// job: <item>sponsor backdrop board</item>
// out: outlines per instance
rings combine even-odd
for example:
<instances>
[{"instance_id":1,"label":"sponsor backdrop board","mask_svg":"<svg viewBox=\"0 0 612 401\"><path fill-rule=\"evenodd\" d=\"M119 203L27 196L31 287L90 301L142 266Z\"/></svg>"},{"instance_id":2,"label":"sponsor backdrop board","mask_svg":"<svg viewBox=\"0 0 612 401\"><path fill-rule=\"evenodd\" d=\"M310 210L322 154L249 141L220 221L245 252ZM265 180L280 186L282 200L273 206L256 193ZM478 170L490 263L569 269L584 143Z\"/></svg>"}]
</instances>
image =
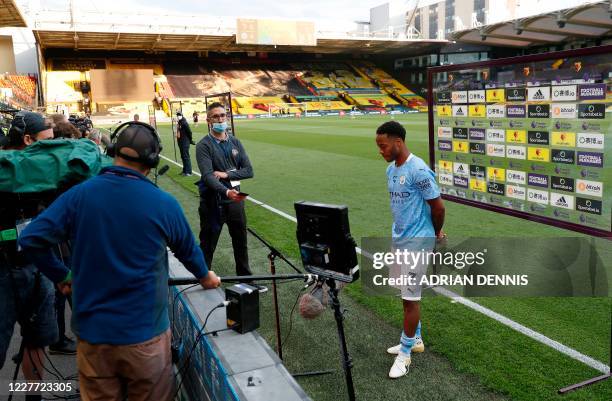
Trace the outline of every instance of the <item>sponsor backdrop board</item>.
<instances>
[{"instance_id":1,"label":"sponsor backdrop board","mask_svg":"<svg viewBox=\"0 0 612 401\"><path fill-rule=\"evenodd\" d=\"M612 96L612 45L593 48L496 60L489 62L429 68L429 102L430 160L445 199L598 236L612 237Z\"/></svg>"}]
</instances>

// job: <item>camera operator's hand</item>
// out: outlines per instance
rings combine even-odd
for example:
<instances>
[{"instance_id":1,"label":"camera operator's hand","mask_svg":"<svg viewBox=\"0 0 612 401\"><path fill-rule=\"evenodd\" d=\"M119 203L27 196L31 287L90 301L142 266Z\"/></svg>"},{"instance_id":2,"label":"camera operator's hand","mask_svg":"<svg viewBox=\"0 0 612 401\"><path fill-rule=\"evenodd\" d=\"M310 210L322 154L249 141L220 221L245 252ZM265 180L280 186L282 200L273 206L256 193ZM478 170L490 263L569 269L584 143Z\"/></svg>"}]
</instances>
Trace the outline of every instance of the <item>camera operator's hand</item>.
<instances>
[{"instance_id":1,"label":"camera operator's hand","mask_svg":"<svg viewBox=\"0 0 612 401\"><path fill-rule=\"evenodd\" d=\"M215 271L209 271L207 276L200 279L200 284L203 288L208 289L212 289L216 288L220 286L221 282L219 278L214 272Z\"/></svg>"},{"instance_id":2,"label":"camera operator's hand","mask_svg":"<svg viewBox=\"0 0 612 401\"><path fill-rule=\"evenodd\" d=\"M72 282L73 281L69 280L68 281L64 281L57 284L58 289L63 295L67 296L71 295L72 291Z\"/></svg>"},{"instance_id":3,"label":"camera operator's hand","mask_svg":"<svg viewBox=\"0 0 612 401\"><path fill-rule=\"evenodd\" d=\"M235 202L240 202L246 199L247 196L243 195L240 194L237 190L233 189L229 190L227 190L226 194L229 199Z\"/></svg>"}]
</instances>

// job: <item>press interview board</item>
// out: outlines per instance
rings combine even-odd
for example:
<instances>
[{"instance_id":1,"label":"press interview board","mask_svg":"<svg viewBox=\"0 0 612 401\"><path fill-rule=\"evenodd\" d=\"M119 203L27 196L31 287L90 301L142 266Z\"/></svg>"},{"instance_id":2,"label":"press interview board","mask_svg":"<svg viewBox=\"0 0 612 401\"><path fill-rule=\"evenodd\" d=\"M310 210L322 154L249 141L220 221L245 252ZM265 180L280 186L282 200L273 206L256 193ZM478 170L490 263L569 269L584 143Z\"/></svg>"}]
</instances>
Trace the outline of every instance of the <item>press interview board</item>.
<instances>
[{"instance_id":1,"label":"press interview board","mask_svg":"<svg viewBox=\"0 0 612 401\"><path fill-rule=\"evenodd\" d=\"M611 120L612 45L593 48L502 59L486 62L437 67L428 69L430 161L445 199L601 237L612 237L612 189Z\"/></svg>"}]
</instances>

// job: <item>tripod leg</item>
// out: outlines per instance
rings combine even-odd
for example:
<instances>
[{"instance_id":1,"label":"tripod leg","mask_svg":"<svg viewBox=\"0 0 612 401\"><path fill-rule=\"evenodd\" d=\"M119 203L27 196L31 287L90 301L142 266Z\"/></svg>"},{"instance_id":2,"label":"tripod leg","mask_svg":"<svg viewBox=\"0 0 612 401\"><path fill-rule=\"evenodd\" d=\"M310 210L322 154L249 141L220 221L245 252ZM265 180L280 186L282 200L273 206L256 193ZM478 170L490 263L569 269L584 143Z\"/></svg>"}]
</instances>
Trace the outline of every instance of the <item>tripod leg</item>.
<instances>
[{"instance_id":1,"label":"tripod leg","mask_svg":"<svg viewBox=\"0 0 612 401\"><path fill-rule=\"evenodd\" d=\"M23 359L25 348L25 346L23 338L22 339L19 350L17 355L13 357L13 360L16 364L14 372L12 382L16 382L19 373L19 369L21 365ZM8 401L12 401L14 393L10 393L12 394L9 394Z\"/></svg>"},{"instance_id":2,"label":"tripod leg","mask_svg":"<svg viewBox=\"0 0 612 401\"><path fill-rule=\"evenodd\" d=\"M355 401L355 394L351 370L352 368L352 361L347 348L343 324L343 315L338 297L338 292L333 279L329 279L328 284L330 288L330 296L334 312L335 319L337 324L337 328L344 371L349 401Z\"/></svg>"},{"instance_id":3,"label":"tripod leg","mask_svg":"<svg viewBox=\"0 0 612 401\"><path fill-rule=\"evenodd\" d=\"M280 318L278 301L278 297L276 280L273 280L272 284L273 294L273 305L275 313L275 325L276 337L277 353L280 359L283 360L282 351ZM268 255L270 263L270 272L272 275L276 275L275 264L275 255L272 253Z\"/></svg>"}]
</instances>

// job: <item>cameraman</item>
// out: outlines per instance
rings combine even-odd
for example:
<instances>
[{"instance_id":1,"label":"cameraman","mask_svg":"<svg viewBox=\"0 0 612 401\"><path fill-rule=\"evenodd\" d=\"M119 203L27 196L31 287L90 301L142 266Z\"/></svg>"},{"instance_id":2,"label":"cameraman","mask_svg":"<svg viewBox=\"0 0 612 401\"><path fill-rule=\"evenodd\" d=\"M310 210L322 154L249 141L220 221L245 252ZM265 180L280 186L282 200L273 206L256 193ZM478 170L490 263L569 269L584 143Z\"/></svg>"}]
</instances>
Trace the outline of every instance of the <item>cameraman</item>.
<instances>
[{"instance_id":1,"label":"cameraman","mask_svg":"<svg viewBox=\"0 0 612 401\"><path fill-rule=\"evenodd\" d=\"M26 380L41 380L44 369L44 347L57 342L58 330L54 310L54 291L52 283L37 270L34 265L26 263L23 252L19 252L15 239L20 225L25 219L32 218L38 213L43 201L23 194L2 193L0 197L0 369L3 368L15 323L19 322L23 339L22 370ZM38 114L31 112L21 112L16 115L3 144L5 149L20 150L37 141L54 138L51 123ZM26 400L41 400L40 396L28 395Z\"/></svg>"},{"instance_id":2,"label":"cameraman","mask_svg":"<svg viewBox=\"0 0 612 401\"><path fill-rule=\"evenodd\" d=\"M73 329L78 338L77 359L81 395L86 399L122 400L127 395L129 399L170 401L174 394L174 378L172 370L168 308L168 246L189 271L197 277L204 288L217 288L221 282L213 272L209 271L184 214L175 198L157 188L146 176L158 163L161 145L154 128L142 123L129 123L118 134L111 153L115 154L114 166L103 169L99 175L70 189L62 195L24 230L18 241L40 269L68 292L74 282ZM51 251L52 246L69 239L73 242L71 273Z\"/></svg>"}]
</instances>

